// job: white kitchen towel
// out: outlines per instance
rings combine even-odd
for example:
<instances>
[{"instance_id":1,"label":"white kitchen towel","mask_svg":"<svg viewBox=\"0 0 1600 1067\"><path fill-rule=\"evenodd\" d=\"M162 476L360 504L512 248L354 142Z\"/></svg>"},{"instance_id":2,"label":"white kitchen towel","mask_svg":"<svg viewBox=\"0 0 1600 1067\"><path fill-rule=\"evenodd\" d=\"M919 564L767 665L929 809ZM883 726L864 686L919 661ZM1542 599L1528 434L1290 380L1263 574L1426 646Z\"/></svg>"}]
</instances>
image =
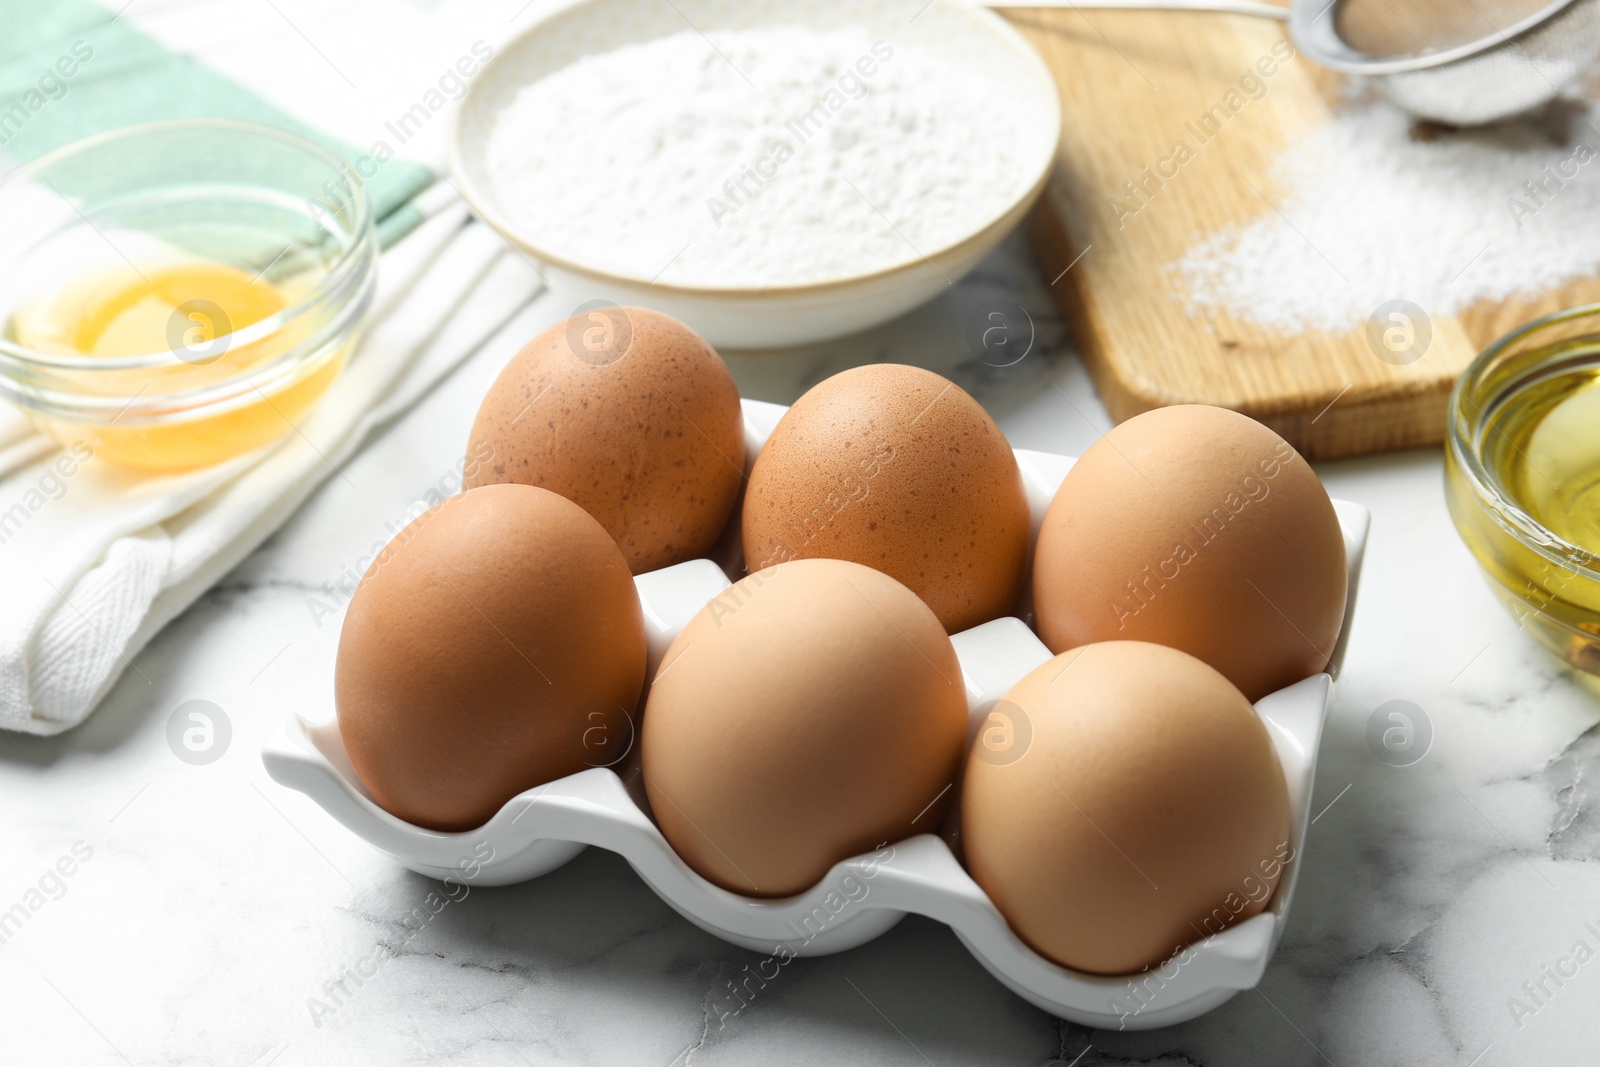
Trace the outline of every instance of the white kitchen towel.
<instances>
[{"instance_id":1,"label":"white kitchen towel","mask_svg":"<svg viewBox=\"0 0 1600 1067\"><path fill-rule=\"evenodd\" d=\"M14 424L0 425L0 728L45 735L58 733L83 721L134 656L156 632L255 548L324 480L344 478L341 467L371 432L412 404L542 291L537 272L488 227L476 222L441 183L448 205L381 256L378 292L366 335L343 373L306 419L273 446L205 470L153 478L59 450Z\"/></svg>"}]
</instances>

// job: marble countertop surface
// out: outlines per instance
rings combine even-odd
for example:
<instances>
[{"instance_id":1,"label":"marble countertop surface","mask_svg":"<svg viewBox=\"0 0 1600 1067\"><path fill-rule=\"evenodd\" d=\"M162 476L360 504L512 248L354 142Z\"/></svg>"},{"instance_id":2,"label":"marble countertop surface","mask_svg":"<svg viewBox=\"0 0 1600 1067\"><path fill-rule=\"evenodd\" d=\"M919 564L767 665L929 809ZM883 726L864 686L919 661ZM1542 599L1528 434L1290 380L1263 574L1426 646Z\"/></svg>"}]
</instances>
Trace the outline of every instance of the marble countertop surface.
<instances>
[{"instance_id":1,"label":"marble countertop surface","mask_svg":"<svg viewBox=\"0 0 1600 1067\"><path fill-rule=\"evenodd\" d=\"M741 1010L724 1018L729 980L756 956L705 935L662 904L619 858L593 848L545 878L508 888L482 888L432 911L433 883L372 850L306 799L269 781L258 757L263 741L289 711L329 706L334 646L358 559L429 492L452 492L470 418L489 381L519 344L572 309L547 295L324 487L280 532L147 647L87 724L57 739L0 736L0 914L19 902L28 916L0 938L0 1062L24 1064L715 1064L1340 1065L1562 1065L1600 1062L1600 700L1595 687L1545 653L1493 600L1445 514L1439 453L1431 449L1320 465L1330 492L1370 508L1374 522L1345 674L1325 731L1301 879L1286 935L1261 984L1189 1024L1144 1033L1093 1031L1049 1017L1000 987L942 925L913 916L870 944L834 957L796 960ZM1078 454L1109 426L1025 244L1015 236L976 272L916 314L865 335L802 352L729 356L744 395L783 403L845 366L887 360L922 364L954 378L987 405L1017 447ZM1014 366L992 367L965 340L973 310L994 299L1018 303L1035 325L1033 348ZM222 709L232 733L222 757L200 766L178 759L167 738L174 710L197 699ZM1399 767L1367 742L1369 719L1391 700L1408 701L1433 738L1423 758Z\"/></svg>"}]
</instances>

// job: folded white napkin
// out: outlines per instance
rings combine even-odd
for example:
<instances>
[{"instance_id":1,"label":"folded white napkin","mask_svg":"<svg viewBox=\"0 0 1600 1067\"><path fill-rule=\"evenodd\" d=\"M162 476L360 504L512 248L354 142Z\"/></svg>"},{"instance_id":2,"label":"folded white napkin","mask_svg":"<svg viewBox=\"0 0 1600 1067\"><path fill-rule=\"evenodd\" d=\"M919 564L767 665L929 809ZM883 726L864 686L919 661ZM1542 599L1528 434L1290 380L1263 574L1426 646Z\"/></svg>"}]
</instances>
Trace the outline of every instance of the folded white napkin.
<instances>
[{"instance_id":1,"label":"folded white napkin","mask_svg":"<svg viewBox=\"0 0 1600 1067\"><path fill-rule=\"evenodd\" d=\"M453 199L380 258L378 291L366 336L339 379L297 429L267 449L200 471L158 477L122 469L92 458L83 464L36 434L9 407L0 412L0 728L49 736L83 722L132 658L154 634L261 543L324 479L344 477L339 470L373 430L411 405L542 290L535 270Z\"/></svg>"}]
</instances>

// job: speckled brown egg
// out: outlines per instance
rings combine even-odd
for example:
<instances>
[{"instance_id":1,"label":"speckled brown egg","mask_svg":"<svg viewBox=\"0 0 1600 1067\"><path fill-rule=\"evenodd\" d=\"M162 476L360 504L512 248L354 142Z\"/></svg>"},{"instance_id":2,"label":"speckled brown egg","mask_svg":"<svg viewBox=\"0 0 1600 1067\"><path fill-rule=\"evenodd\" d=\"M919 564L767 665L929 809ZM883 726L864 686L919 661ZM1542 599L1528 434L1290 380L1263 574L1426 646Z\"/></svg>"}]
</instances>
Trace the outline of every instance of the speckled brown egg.
<instances>
[{"instance_id":1,"label":"speckled brown egg","mask_svg":"<svg viewBox=\"0 0 1600 1067\"><path fill-rule=\"evenodd\" d=\"M783 897L810 889L836 862L937 827L965 747L967 704L961 671L951 642L930 609L894 578L860 565L834 559L787 562L748 576L707 604L684 628L666 653L650 689L641 729L641 762L646 793L663 835L690 867L719 886L747 896Z\"/></svg>"},{"instance_id":2,"label":"speckled brown egg","mask_svg":"<svg viewBox=\"0 0 1600 1067\"><path fill-rule=\"evenodd\" d=\"M1338 639L1347 596L1346 559L1342 531L1326 491L1303 458L1275 432L1242 414L1216 407L1190 405L1155 409L1120 424L1089 448L1071 469L1047 511L1034 555L1033 593L1038 633L1053 652L1107 639L1149 641L1184 650L1218 669L1252 701L1325 669Z\"/></svg>"},{"instance_id":3,"label":"speckled brown egg","mask_svg":"<svg viewBox=\"0 0 1600 1067\"><path fill-rule=\"evenodd\" d=\"M481 825L519 792L604 762L608 738L626 736L642 689L647 654L641 607L627 564L606 531L576 504L544 489L514 484L481 486L446 500L405 527L369 567L351 600L340 638L334 681L339 731L358 778L381 807L407 822L437 830L462 831Z\"/></svg>"},{"instance_id":4,"label":"speckled brown egg","mask_svg":"<svg viewBox=\"0 0 1600 1067\"><path fill-rule=\"evenodd\" d=\"M1293 860L1286 779L1265 725L1243 695L1216 671L1187 654L1156 644L1109 641L1062 653L1025 676L1004 698L1012 719L1025 722L1031 737L1024 751L996 757L977 745L966 765L961 804L962 841L968 869L1018 935L1039 953L1065 966L1093 974L1129 974L1171 958L1183 947L1260 913L1270 900L1286 865Z\"/></svg>"},{"instance_id":5,"label":"speckled brown egg","mask_svg":"<svg viewBox=\"0 0 1600 1067\"><path fill-rule=\"evenodd\" d=\"M582 312L540 334L513 358L486 394L472 429L467 454L475 458L467 486L509 482L540 486L573 500L594 516L618 544L635 575L706 555L735 508L744 475L745 440L738 391L722 359L704 339L680 321L655 311L606 305Z\"/></svg>"},{"instance_id":6,"label":"speckled brown egg","mask_svg":"<svg viewBox=\"0 0 1600 1067\"><path fill-rule=\"evenodd\" d=\"M752 571L789 559L830 558L854 561L891 575L921 597L951 634L1014 611L1026 567L1030 529L1028 506L1014 454L996 424L973 398L951 382L925 369L893 364L875 364L844 371L811 388L782 418L753 465L741 517L746 568Z\"/></svg>"}]
</instances>

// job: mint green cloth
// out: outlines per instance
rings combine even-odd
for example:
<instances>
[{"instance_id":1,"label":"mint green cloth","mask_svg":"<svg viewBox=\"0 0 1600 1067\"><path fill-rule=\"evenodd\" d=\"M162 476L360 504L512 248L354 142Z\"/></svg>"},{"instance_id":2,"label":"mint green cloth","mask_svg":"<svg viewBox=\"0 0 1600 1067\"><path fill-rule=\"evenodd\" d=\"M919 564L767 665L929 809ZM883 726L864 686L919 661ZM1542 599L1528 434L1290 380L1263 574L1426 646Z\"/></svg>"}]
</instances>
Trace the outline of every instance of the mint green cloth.
<instances>
[{"instance_id":1,"label":"mint green cloth","mask_svg":"<svg viewBox=\"0 0 1600 1067\"><path fill-rule=\"evenodd\" d=\"M339 142L188 55L173 52L110 9L85 0L0 0L0 151L20 163L93 134L128 125L177 118L226 118L277 126L320 141L354 163L363 153ZM397 158L385 162L366 182L383 244L392 243L419 222L422 216L409 202L435 179L428 166Z\"/></svg>"}]
</instances>

